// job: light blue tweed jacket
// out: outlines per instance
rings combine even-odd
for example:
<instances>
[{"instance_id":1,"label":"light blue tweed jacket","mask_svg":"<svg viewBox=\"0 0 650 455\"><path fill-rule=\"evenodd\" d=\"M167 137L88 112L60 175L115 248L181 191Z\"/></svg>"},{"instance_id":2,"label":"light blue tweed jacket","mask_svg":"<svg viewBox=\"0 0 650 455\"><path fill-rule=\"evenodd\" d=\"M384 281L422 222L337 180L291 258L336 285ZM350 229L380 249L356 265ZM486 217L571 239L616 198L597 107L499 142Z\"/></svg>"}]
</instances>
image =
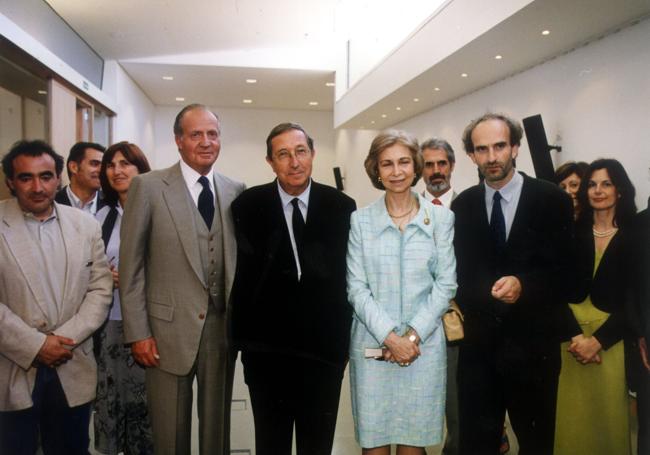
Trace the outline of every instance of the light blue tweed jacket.
<instances>
[{"instance_id":1,"label":"light blue tweed jacket","mask_svg":"<svg viewBox=\"0 0 650 455\"><path fill-rule=\"evenodd\" d=\"M386 209L384 196L372 204L353 213L347 255L347 276L348 298L354 310L351 346L351 356L358 356L365 347L379 347L391 331L404 332L409 326L416 330L424 344L441 325L441 317L447 311L450 299L455 296L456 284L456 265L453 246L453 234L454 218L453 212L441 206L435 206L414 192L419 199L420 209L402 234L393 223Z\"/></svg>"}]
</instances>

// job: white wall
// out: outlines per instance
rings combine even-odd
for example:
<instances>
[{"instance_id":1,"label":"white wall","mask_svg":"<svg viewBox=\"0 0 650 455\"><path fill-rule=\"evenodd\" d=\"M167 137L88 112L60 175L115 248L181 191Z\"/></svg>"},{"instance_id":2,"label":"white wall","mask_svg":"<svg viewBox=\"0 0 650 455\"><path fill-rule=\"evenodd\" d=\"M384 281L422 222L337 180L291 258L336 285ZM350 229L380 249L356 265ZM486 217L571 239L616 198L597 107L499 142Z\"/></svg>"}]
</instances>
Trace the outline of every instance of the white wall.
<instances>
[{"instance_id":1,"label":"white wall","mask_svg":"<svg viewBox=\"0 0 650 455\"><path fill-rule=\"evenodd\" d=\"M153 103L116 61L105 61L103 90L115 100L116 111L117 115L113 121L113 143L126 140L139 146L146 155L153 167L156 160L156 154L154 128L154 122L156 109Z\"/></svg>"},{"instance_id":2,"label":"white wall","mask_svg":"<svg viewBox=\"0 0 650 455\"><path fill-rule=\"evenodd\" d=\"M640 23L562 56L394 126L409 131L422 140L435 135L448 139L456 152L457 164L452 183L457 190L461 190L477 182L476 169L462 149L461 138L462 131L469 121L489 110L504 112L520 119L535 114L542 114L549 142L562 144L563 150L555 159L556 165L568 160L583 160L589 162L599 157L611 157L619 159L625 167L637 189L637 206L645 208L650 191L650 64L650 19ZM349 177L346 183L352 197L360 201L375 198L375 193L365 175L360 173L369 144L366 132L347 131L339 133L339 144L349 150L339 152L339 156L347 156L345 171ZM517 165L520 170L534 175L527 144L524 138ZM365 151L355 145L365 141Z\"/></svg>"},{"instance_id":3,"label":"white wall","mask_svg":"<svg viewBox=\"0 0 650 455\"><path fill-rule=\"evenodd\" d=\"M314 180L334 186L333 168L335 161L334 135L331 111L304 111L222 108L214 106L210 108L221 118L222 142L221 152L215 166L217 171L245 183L249 186L270 182L275 177L265 160L266 152L265 140L271 129L279 123L290 121L300 123L314 140L316 153L314 163L313 174ZM155 168L167 167L179 160L179 156L173 135L173 123L180 107L157 106L155 116L155 143L156 155Z\"/></svg>"}]
</instances>

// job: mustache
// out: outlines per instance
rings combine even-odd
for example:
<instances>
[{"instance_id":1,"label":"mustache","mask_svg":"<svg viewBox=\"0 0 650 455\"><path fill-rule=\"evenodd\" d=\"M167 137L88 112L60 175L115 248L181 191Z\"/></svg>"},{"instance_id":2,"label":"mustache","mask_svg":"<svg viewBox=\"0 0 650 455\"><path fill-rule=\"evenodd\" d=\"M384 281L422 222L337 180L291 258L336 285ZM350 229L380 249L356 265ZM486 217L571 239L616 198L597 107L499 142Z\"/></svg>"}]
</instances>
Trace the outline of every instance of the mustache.
<instances>
[{"instance_id":1,"label":"mustache","mask_svg":"<svg viewBox=\"0 0 650 455\"><path fill-rule=\"evenodd\" d=\"M438 179L445 179L445 176L443 174L439 173L434 173L434 174L430 176L429 180Z\"/></svg>"}]
</instances>

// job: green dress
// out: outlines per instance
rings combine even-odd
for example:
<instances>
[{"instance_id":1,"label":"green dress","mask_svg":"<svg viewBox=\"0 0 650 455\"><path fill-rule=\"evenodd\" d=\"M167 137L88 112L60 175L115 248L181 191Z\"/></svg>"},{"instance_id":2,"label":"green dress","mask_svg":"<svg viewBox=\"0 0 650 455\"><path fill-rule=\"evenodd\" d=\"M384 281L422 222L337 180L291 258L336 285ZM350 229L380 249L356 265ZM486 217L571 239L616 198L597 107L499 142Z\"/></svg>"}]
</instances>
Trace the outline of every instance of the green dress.
<instances>
[{"instance_id":1,"label":"green dress","mask_svg":"<svg viewBox=\"0 0 650 455\"><path fill-rule=\"evenodd\" d=\"M631 448L629 422L629 409L624 362L624 347L622 339L606 351L600 351L601 363L580 364L567 350L571 342L561 343L562 365L558 389L554 455L576 455L580 454L599 455L631 455ZM608 318L609 314L596 308L588 296L582 303L569 305L585 336L591 336ZM596 252L594 268L595 273L603 254Z\"/></svg>"}]
</instances>

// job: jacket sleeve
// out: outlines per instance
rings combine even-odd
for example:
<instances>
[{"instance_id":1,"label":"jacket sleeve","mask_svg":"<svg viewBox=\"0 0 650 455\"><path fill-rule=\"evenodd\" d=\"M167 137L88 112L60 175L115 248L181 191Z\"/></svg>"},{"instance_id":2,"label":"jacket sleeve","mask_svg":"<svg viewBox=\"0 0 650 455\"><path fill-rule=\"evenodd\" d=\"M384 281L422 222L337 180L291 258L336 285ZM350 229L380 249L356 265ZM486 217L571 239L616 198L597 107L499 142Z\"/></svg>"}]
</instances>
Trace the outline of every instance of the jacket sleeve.
<instances>
[{"instance_id":1,"label":"jacket sleeve","mask_svg":"<svg viewBox=\"0 0 650 455\"><path fill-rule=\"evenodd\" d=\"M354 212L351 217L351 228L348 241L347 262L347 285L348 299L353 308L356 317L361 321L376 340L378 344L382 344L391 331L396 330L398 326L375 300L370 289L364 258L362 231L358 217L359 212Z\"/></svg>"},{"instance_id":2,"label":"jacket sleeve","mask_svg":"<svg viewBox=\"0 0 650 455\"><path fill-rule=\"evenodd\" d=\"M440 324L441 319L449 306L449 301L455 296L456 286L456 263L453 244L454 230L454 216L452 212L447 210L433 210L436 215L434 230L434 237L437 259L435 266L431 272L433 276L433 286L425 304L417 312L408 324L417 332L421 339L427 339Z\"/></svg>"},{"instance_id":3,"label":"jacket sleeve","mask_svg":"<svg viewBox=\"0 0 650 455\"><path fill-rule=\"evenodd\" d=\"M152 333L149 325L146 304L146 263L148 239L151 226L151 208L147 191L147 186L141 179L139 175L132 180L129 190L129 195L122 220L119 269L120 281L120 298L123 322L125 342L129 343L142 340L151 337Z\"/></svg>"}]
</instances>

